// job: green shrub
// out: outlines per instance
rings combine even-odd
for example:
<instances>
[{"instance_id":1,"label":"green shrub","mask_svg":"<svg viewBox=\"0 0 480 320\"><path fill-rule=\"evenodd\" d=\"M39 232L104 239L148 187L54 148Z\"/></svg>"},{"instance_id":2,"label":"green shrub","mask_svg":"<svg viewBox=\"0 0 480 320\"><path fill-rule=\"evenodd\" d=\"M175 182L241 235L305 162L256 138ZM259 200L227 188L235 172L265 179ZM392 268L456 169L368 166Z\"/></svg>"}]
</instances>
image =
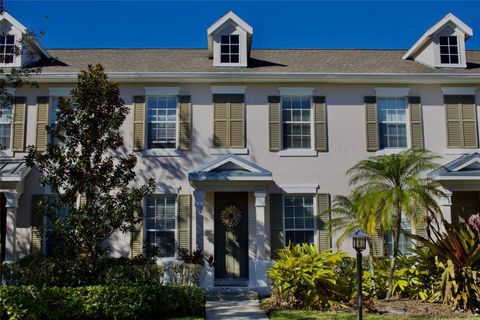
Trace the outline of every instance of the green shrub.
<instances>
[{"instance_id":1,"label":"green shrub","mask_svg":"<svg viewBox=\"0 0 480 320\"><path fill-rule=\"evenodd\" d=\"M137 285L160 284L163 276L163 267L159 266L154 259L139 256L132 259L126 258L117 258L103 257L93 260L86 258L72 258L57 256L46 257L39 255L31 255L21 259L17 263L2 266L2 273L3 277L8 283L16 285L53 286L77 286L100 285Z\"/></svg>"},{"instance_id":2,"label":"green shrub","mask_svg":"<svg viewBox=\"0 0 480 320\"><path fill-rule=\"evenodd\" d=\"M348 256L343 252L333 253L329 251L325 251L318 253L316 246L304 244L302 245L289 246L279 251L279 258L268 271L268 275L271 280L272 286L272 295L270 302L272 307L305 308L322 309L328 307L333 300L344 299L336 289L336 276L335 271L339 263Z\"/></svg>"},{"instance_id":3,"label":"green shrub","mask_svg":"<svg viewBox=\"0 0 480 320\"><path fill-rule=\"evenodd\" d=\"M200 316L204 314L205 297L203 291L197 287L187 286L172 286L144 285L142 286L100 286L78 287L53 287L37 288L33 286L6 286L0 287L0 311L3 319L24 319L29 320L48 319L163 319L175 316L175 317Z\"/></svg>"}]
</instances>

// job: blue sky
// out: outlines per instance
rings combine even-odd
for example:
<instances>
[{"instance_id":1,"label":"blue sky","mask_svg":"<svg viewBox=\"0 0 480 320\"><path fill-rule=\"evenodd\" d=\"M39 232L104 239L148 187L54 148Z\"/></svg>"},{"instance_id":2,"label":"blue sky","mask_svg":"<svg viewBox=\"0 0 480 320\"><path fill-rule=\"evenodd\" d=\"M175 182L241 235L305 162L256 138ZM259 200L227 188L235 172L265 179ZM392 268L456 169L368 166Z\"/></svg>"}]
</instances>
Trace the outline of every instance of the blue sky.
<instances>
[{"instance_id":1,"label":"blue sky","mask_svg":"<svg viewBox=\"0 0 480 320\"><path fill-rule=\"evenodd\" d=\"M329 2L323 1L279 1L275 2L259 1L215 1L211 2L197 1L192 2L182 1L169 2L165 1L43 1L5 0L5 9L31 30L45 32L41 42L48 48L206 48L206 28L231 9L254 28L253 48L354 48L377 49L405 49L410 47L422 33L449 12L454 13L475 31L480 33L480 1L455 2L439 1L402 1L375 1L371 2L359 1L350 2L346 1ZM467 49L480 49L480 34L467 41Z\"/></svg>"}]
</instances>

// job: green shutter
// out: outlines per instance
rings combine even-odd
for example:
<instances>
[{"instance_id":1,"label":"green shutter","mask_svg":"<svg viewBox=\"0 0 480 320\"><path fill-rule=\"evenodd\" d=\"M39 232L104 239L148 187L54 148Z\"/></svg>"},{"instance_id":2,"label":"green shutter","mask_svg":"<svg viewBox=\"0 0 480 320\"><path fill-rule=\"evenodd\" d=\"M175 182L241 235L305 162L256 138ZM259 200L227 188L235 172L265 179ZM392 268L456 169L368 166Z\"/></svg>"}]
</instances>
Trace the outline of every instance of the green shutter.
<instances>
[{"instance_id":1,"label":"green shutter","mask_svg":"<svg viewBox=\"0 0 480 320\"><path fill-rule=\"evenodd\" d=\"M12 128L12 151L24 151L25 147L25 133L26 111L26 97L14 97L13 121Z\"/></svg>"},{"instance_id":2,"label":"green shutter","mask_svg":"<svg viewBox=\"0 0 480 320\"><path fill-rule=\"evenodd\" d=\"M39 207L41 200L46 197L42 195L32 195L31 220L31 253L41 253L42 249L42 244L43 236L42 238L43 222L43 218L44 216Z\"/></svg>"},{"instance_id":3,"label":"green shutter","mask_svg":"<svg viewBox=\"0 0 480 320\"><path fill-rule=\"evenodd\" d=\"M36 141L35 146L37 151L45 151L47 143L47 135L46 126L48 125L49 105L49 97L43 96L39 96L37 99L37 111L36 134Z\"/></svg>"},{"instance_id":4,"label":"green shutter","mask_svg":"<svg viewBox=\"0 0 480 320\"><path fill-rule=\"evenodd\" d=\"M145 113L146 115L145 96L135 96L133 100L133 143L133 151L140 151L145 149L145 122L146 118Z\"/></svg>"},{"instance_id":5,"label":"green shutter","mask_svg":"<svg viewBox=\"0 0 480 320\"><path fill-rule=\"evenodd\" d=\"M190 96L179 96L179 149L186 151L190 150L191 121L191 100Z\"/></svg>"},{"instance_id":6,"label":"green shutter","mask_svg":"<svg viewBox=\"0 0 480 320\"><path fill-rule=\"evenodd\" d=\"M244 105L244 95L240 94L213 94L214 110L214 146L222 148L245 148L245 123L244 116L245 118Z\"/></svg>"},{"instance_id":7,"label":"green shutter","mask_svg":"<svg viewBox=\"0 0 480 320\"><path fill-rule=\"evenodd\" d=\"M315 114L315 150L322 152L328 151L328 144L327 121L327 115L326 108L325 97L321 96L314 96L313 99Z\"/></svg>"},{"instance_id":8,"label":"green shutter","mask_svg":"<svg viewBox=\"0 0 480 320\"><path fill-rule=\"evenodd\" d=\"M474 96L450 95L444 96L446 112L447 140L447 144L449 148L478 148L477 123L475 98Z\"/></svg>"},{"instance_id":9,"label":"green shutter","mask_svg":"<svg viewBox=\"0 0 480 320\"><path fill-rule=\"evenodd\" d=\"M421 103L420 97L408 97L408 102L409 106L408 106L410 113L410 120L411 142L412 148L417 148L422 149L424 148L423 133L423 121Z\"/></svg>"},{"instance_id":10,"label":"green shutter","mask_svg":"<svg viewBox=\"0 0 480 320\"><path fill-rule=\"evenodd\" d=\"M132 258L143 254L143 228L144 214L142 214L142 220L134 226L134 230L131 235L131 248L130 257ZM143 210L143 208L140 204L140 210L144 211Z\"/></svg>"},{"instance_id":11,"label":"green shutter","mask_svg":"<svg viewBox=\"0 0 480 320\"><path fill-rule=\"evenodd\" d=\"M426 238L427 238L426 220L425 222L425 220L426 216L423 216L417 223L415 233L420 236Z\"/></svg>"},{"instance_id":12,"label":"green shutter","mask_svg":"<svg viewBox=\"0 0 480 320\"><path fill-rule=\"evenodd\" d=\"M383 238L381 235L377 234L378 235L372 236L372 243L373 247L374 255L378 257L383 256L384 239Z\"/></svg>"},{"instance_id":13,"label":"green shutter","mask_svg":"<svg viewBox=\"0 0 480 320\"><path fill-rule=\"evenodd\" d=\"M366 114L366 129L367 147L367 151L373 152L379 149L378 127L377 116L377 112L376 97L370 96L366 96L364 99Z\"/></svg>"},{"instance_id":14,"label":"green shutter","mask_svg":"<svg viewBox=\"0 0 480 320\"><path fill-rule=\"evenodd\" d=\"M185 249L189 251L191 250L191 199L191 195L179 195L178 200L178 247L181 249Z\"/></svg>"},{"instance_id":15,"label":"green shutter","mask_svg":"<svg viewBox=\"0 0 480 320\"><path fill-rule=\"evenodd\" d=\"M269 150L274 152L280 151L281 147L281 117L280 96L268 96L269 110Z\"/></svg>"},{"instance_id":16,"label":"green shutter","mask_svg":"<svg viewBox=\"0 0 480 320\"><path fill-rule=\"evenodd\" d=\"M331 249L331 237L330 230L326 228L326 224L330 221L330 194L324 193L318 193L317 196L317 220L318 242L318 247L319 251L322 251Z\"/></svg>"},{"instance_id":17,"label":"green shutter","mask_svg":"<svg viewBox=\"0 0 480 320\"><path fill-rule=\"evenodd\" d=\"M277 251L281 249L285 246L284 241L284 236L283 213L283 198L282 194L270 194L270 222L271 230L270 234L271 240L271 255L272 259L278 258Z\"/></svg>"}]
</instances>

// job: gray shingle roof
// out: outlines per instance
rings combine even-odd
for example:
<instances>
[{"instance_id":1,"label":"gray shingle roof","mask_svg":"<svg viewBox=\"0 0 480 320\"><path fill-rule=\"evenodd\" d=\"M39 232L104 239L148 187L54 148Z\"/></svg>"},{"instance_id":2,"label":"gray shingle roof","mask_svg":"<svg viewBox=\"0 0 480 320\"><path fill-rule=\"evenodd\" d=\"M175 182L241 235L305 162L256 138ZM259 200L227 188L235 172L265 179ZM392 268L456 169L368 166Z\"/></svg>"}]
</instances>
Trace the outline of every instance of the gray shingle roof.
<instances>
[{"instance_id":1,"label":"gray shingle roof","mask_svg":"<svg viewBox=\"0 0 480 320\"><path fill-rule=\"evenodd\" d=\"M55 60L40 64L43 68L43 73L77 72L90 64L102 63L108 72L218 72L299 73L390 73L407 74L411 73L428 74L442 73L467 74L480 74L480 51L467 51L467 69L434 69L410 60L404 60L400 57L406 52L402 50L309 49L268 49L252 50L248 68L225 68L213 67L212 60L208 59L207 49L53 49L49 51Z\"/></svg>"}]
</instances>

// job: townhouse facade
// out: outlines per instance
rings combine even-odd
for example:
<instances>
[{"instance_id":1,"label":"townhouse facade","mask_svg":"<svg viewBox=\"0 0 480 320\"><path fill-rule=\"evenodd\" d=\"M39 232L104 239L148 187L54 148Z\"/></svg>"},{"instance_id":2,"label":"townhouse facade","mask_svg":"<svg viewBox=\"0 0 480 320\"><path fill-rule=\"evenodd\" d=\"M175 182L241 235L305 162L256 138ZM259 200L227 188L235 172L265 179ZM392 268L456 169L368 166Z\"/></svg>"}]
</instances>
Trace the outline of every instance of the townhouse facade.
<instances>
[{"instance_id":1,"label":"townhouse facade","mask_svg":"<svg viewBox=\"0 0 480 320\"><path fill-rule=\"evenodd\" d=\"M208 49L45 49L38 41L28 38L26 28L6 11L0 15L0 67L34 65L42 68L42 73L33 76L39 88L19 88L12 92L15 97L12 104L3 106L0 115L0 181L1 241L3 261L12 261L34 252L49 253L49 244L38 234L43 221L32 214L32 203L40 196L52 195L38 184L39 173L27 167L24 160L26 146L33 145L41 152L50 140L44 127L55 122L57 98L69 95L79 71L89 64L101 63L112 81L119 82L122 97L131 110L121 129L125 143L125 152L134 152L138 158L136 182L144 184L152 177L156 180L155 192L144 200L144 221L133 234L116 233L107 245L114 256L133 256L141 254L146 244L159 248L159 261L168 263L176 260L177 248L202 249L217 261L204 282L205 287L224 286L245 286L261 290L268 287L266 272L277 250L290 242L316 244L320 250L335 248L336 235L331 236L324 224L332 218L326 213L335 195L348 194L351 189L345 172L359 161L372 156L389 154L412 148L424 148L439 154L441 168L427 174L441 182L447 197L439 200L445 218L458 224L480 210L480 195L479 102L480 51L465 50L465 41L473 35L472 29L450 13L424 33L409 50L252 50L253 28L232 12L226 13L207 30ZM386 254L392 240L387 235L375 239L376 255ZM19 39L30 55L13 55L10 49ZM405 228L417 233L424 230L405 221ZM353 253L350 242L345 240L340 249ZM406 251L412 242L402 237L401 249Z\"/></svg>"}]
</instances>

